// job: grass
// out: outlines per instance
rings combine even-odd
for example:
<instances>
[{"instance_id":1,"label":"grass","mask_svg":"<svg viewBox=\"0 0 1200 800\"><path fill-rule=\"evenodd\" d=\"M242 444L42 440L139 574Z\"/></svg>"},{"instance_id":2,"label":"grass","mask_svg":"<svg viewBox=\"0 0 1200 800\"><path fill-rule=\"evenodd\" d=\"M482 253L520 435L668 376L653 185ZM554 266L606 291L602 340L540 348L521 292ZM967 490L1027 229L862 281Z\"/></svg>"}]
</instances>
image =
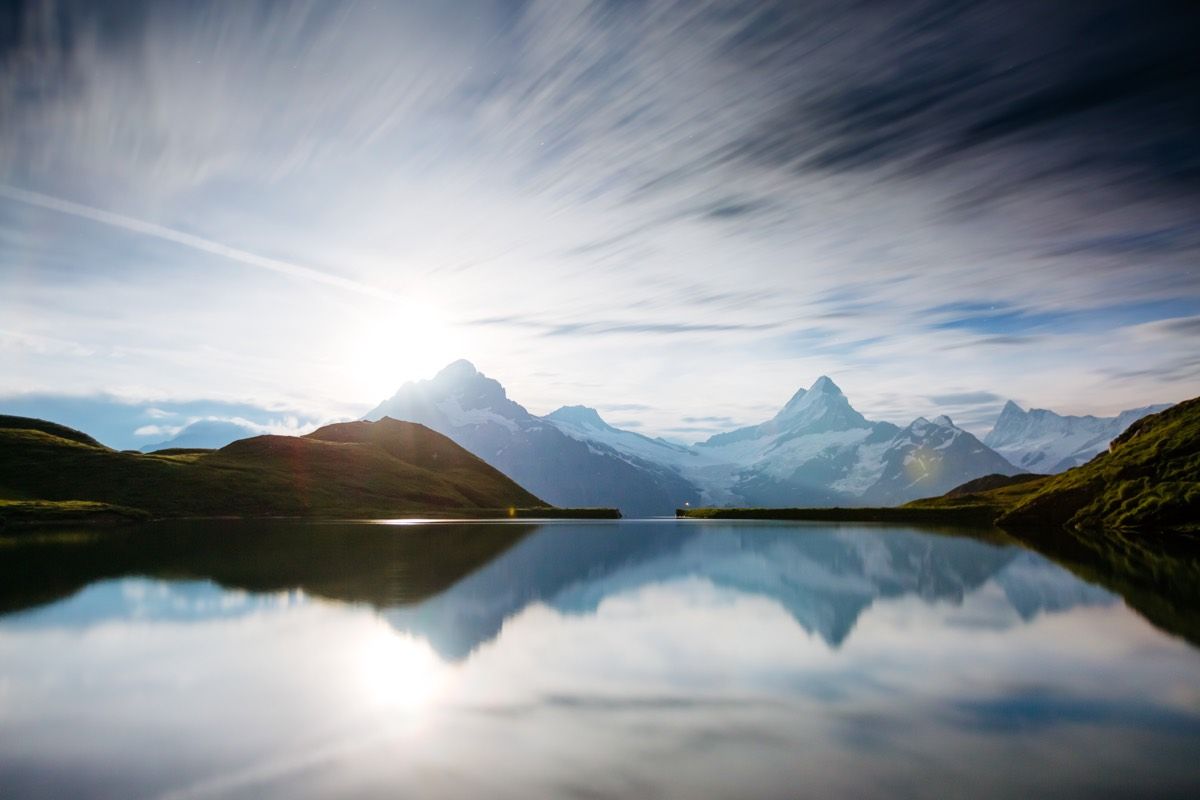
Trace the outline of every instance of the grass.
<instances>
[{"instance_id":1,"label":"grass","mask_svg":"<svg viewBox=\"0 0 1200 800\"><path fill-rule=\"evenodd\" d=\"M99 502L87 501L11 500L0 499L0 529L10 526L27 526L73 524L81 523L94 524L123 524L146 521L151 517L146 511Z\"/></svg>"},{"instance_id":2,"label":"grass","mask_svg":"<svg viewBox=\"0 0 1200 800\"><path fill-rule=\"evenodd\" d=\"M394 518L406 516L474 517L563 515L572 512L556 510L466 450L424 426L389 419L330 425L304 437L262 436L238 441L220 450L144 454L111 450L82 433L39 420L0 416L0 497L42 504L0 507L0 516L13 524L28 524L37 517L51 521L55 515L73 513L80 522L87 518L82 502L142 511L153 517L233 516L271 517ZM597 516L603 512L589 509L584 516Z\"/></svg>"},{"instance_id":3,"label":"grass","mask_svg":"<svg viewBox=\"0 0 1200 800\"><path fill-rule=\"evenodd\" d=\"M998 524L1006 528L1041 526L1064 527L1073 530L1109 530L1126 532L1200 534L1200 397L1137 421L1111 444L1109 450L1081 466L1039 482L1029 494L1018 498L997 519Z\"/></svg>"}]
</instances>

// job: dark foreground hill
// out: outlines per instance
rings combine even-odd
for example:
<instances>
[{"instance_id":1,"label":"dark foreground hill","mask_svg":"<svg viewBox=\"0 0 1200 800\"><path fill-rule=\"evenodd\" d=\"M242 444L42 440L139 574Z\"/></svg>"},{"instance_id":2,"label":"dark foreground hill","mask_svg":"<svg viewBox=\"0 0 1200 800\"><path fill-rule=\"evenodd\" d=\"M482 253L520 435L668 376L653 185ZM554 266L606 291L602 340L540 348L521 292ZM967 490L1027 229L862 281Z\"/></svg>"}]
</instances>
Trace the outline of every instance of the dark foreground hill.
<instances>
[{"instance_id":1,"label":"dark foreground hill","mask_svg":"<svg viewBox=\"0 0 1200 800\"><path fill-rule=\"evenodd\" d=\"M157 517L202 516L280 516L381 517L420 514L473 516L514 508L547 508L547 504L449 439L421 425L389 419L329 425L306 436L261 436L240 440L221 449L146 454L108 449L84 434L45 421L16 417L0 417L0 499L19 501L90 501L146 511Z\"/></svg>"},{"instance_id":2,"label":"dark foreground hill","mask_svg":"<svg viewBox=\"0 0 1200 800\"><path fill-rule=\"evenodd\" d=\"M1037 484L1035 490L1006 511L998 520L1002 526L1050 525L1064 526L1080 530L1107 529L1138 531L1186 531L1200 534L1200 397L1138 420L1112 442L1109 449L1085 464Z\"/></svg>"},{"instance_id":3,"label":"dark foreground hill","mask_svg":"<svg viewBox=\"0 0 1200 800\"><path fill-rule=\"evenodd\" d=\"M1200 397L1138 420L1112 442L1108 450L1082 465L1059 474L1016 483L1003 481L982 491L969 491L969 484L938 498L916 501L908 507L928 509L980 509L1005 530L1062 529L1077 531L1117 531L1129 534L1200 533Z\"/></svg>"}]
</instances>

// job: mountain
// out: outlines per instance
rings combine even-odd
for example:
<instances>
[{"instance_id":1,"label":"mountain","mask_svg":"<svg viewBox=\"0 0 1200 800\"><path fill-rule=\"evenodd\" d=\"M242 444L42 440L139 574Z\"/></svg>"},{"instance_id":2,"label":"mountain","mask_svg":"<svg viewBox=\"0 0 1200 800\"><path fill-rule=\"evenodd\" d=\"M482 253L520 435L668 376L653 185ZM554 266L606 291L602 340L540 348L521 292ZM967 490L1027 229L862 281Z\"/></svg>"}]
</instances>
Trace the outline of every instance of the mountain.
<instances>
[{"instance_id":1,"label":"mountain","mask_svg":"<svg viewBox=\"0 0 1200 800\"><path fill-rule=\"evenodd\" d=\"M408 384L366 416L370 420L384 415L419 422L446 435L552 503L571 505L617 505L627 516L663 515L685 505L763 506L892 504L941 493L969 479L997 472L1010 474L1019 470L943 416L931 423L922 419L903 429L887 422L871 422L857 411L830 377L821 376L807 389L798 390L776 415L766 422L715 436L688 447L611 426L592 407L568 405L540 418L510 399L500 383L481 374L467 361L452 363L431 380Z\"/></svg>"},{"instance_id":2,"label":"mountain","mask_svg":"<svg viewBox=\"0 0 1200 800\"><path fill-rule=\"evenodd\" d=\"M214 449L223 447L237 440L257 435L258 431L248 425L226 420L199 420L186 426L170 439L155 443L145 445L138 448L143 452L152 452L165 449Z\"/></svg>"},{"instance_id":3,"label":"mountain","mask_svg":"<svg viewBox=\"0 0 1200 800\"><path fill-rule=\"evenodd\" d=\"M1169 405L1157 405L1124 411L1115 417L1101 418L1090 416L1066 416L1044 409L1023 410L1010 400L1004 407L993 428L984 438L984 443L998 452L1014 465L1024 470L1048 474L1054 474L1084 463L1107 448L1110 442L1138 419L1166 409Z\"/></svg>"},{"instance_id":4,"label":"mountain","mask_svg":"<svg viewBox=\"0 0 1200 800\"><path fill-rule=\"evenodd\" d=\"M1137 420L1126 431L1112 441L1108 450L1085 464L1041 481L1024 484L1030 489L997 520L1004 528L1060 526L1081 530L1126 530L1161 533L1167 531L1200 532L1200 398L1195 398Z\"/></svg>"},{"instance_id":5,"label":"mountain","mask_svg":"<svg viewBox=\"0 0 1200 800\"><path fill-rule=\"evenodd\" d=\"M695 455L691 449L659 438L651 438L637 433L616 428L604 421L596 410L585 406L564 406L542 418L570 437L582 441L602 444L628 456L666 464L684 461Z\"/></svg>"},{"instance_id":6,"label":"mountain","mask_svg":"<svg viewBox=\"0 0 1200 800\"><path fill-rule=\"evenodd\" d=\"M779 506L784 505L851 505L878 478L872 465L865 462L896 435L897 428L889 423L871 423L851 407L847 398L830 378L822 376L807 390L800 389L775 416L766 422L713 436L695 446L710 464L689 473L705 490L705 503L719 505Z\"/></svg>"},{"instance_id":7,"label":"mountain","mask_svg":"<svg viewBox=\"0 0 1200 800\"><path fill-rule=\"evenodd\" d=\"M166 455L111 450L78 432L33 419L0 416L0 499L57 501L95 501L148 511L156 516L290 516L383 517L417 513L476 515L510 508L546 506L543 501L445 437L420 425L388 419L328 425L304 437L260 436L240 440L218 450Z\"/></svg>"},{"instance_id":8,"label":"mountain","mask_svg":"<svg viewBox=\"0 0 1200 800\"><path fill-rule=\"evenodd\" d=\"M1200 398L1194 398L1137 420L1110 444L1110 448L1085 464L1055 475L1039 476L1018 482L994 477L969 483L942 496L909 503L906 508L953 510L973 507L989 517L1000 527L1038 542L1049 541L1042 534L1065 530L1083 535L1084 541L1112 541L1122 554L1120 558L1133 559L1135 549L1123 535L1132 533L1139 542L1162 544L1170 539L1168 533L1200 533Z\"/></svg>"},{"instance_id":9,"label":"mountain","mask_svg":"<svg viewBox=\"0 0 1200 800\"><path fill-rule=\"evenodd\" d=\"M763 423L716 435L688 448L612 428L589 409L567 408L549 416L563 418L562 429L585 441L604 444L627 456L660 463L696 486L704 505L765 507L894 504L943 492L971 478L997 472L1008 474L1018 471L974 437L942 416L931 422L920 418L904 429L887 422L871 422L855 409L838 386L829 377L819 377L808 390L799 389L776 415Z\"/></svg>"},{"instance_id":10,"label":"mountain","mask_svg":"<svg viewBox=\"0 0 1200 800\"><path fill-rule=\"evenodd\" d=\"M456 361L429 380L408 383L364 417L371 421L386 416L420 423L444 435L553 504L569 506L617 506L627 517L671 514L676 507L699 500L695 488L668 465L616 449L599 438L583 441L563 431L573 414L569 410L556 421L537 417L509 398L500 383L480 373L469 361Z\"/></svg>"},{"instance_id":11,"label":"mountain","mask_svg":"<svg viewBox=\"0 0 1200 800\"><path fill-rule=\"evenodd\" d=\"M969 433L959 428L946 416L942 415L931 421L919 417L887 444L881 456L882 466L878 480L861 496L865 504L872 505L894 505L919 497L925 497L944 493L961 484L963 477L996 474L1008 475L1018 472L1001 456Z\"/></svg>"}]
</instances>

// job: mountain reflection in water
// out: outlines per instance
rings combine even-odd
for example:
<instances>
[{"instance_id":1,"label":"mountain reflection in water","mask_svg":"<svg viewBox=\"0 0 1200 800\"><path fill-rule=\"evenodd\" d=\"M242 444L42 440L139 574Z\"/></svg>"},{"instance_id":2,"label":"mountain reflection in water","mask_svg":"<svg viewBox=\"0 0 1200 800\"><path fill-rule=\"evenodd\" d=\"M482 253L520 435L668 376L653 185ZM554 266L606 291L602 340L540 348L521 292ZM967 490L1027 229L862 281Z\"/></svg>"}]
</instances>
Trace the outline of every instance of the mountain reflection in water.
<instances>
[{"instance_id":1,"label":"mountain reflection in water","mask_svg":"<svg viewBox=\"0 0 1200 800\"><path fill-rule=\"evenodd\" d=\"M781 523L629 521L618 523L443 523L399 526L338 523L180 522L127 531L41 534L0 539L0 782L6 796L410 796L793 797L800 794L873 796L1149 795L1187 792L1200 778L1193 754L1200 745L1200 651L1150 625L1115 594L1008 540L900 527Z\"/></svg>"}]
</instances>

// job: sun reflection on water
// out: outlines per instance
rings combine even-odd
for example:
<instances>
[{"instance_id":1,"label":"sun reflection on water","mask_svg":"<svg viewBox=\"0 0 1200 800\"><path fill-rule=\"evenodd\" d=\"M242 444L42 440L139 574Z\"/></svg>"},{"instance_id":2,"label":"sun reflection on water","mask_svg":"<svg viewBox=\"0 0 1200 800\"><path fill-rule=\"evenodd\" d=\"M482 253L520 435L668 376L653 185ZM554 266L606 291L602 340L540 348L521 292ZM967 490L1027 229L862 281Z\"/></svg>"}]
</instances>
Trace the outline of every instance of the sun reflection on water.
<instances>
[{"instance_id":1,"label":"sun reflection on water","mask_svg":"<svg viewBox=\"0 0 1200 800\"><path fill-rule=\"evenodd\" d=\"M400 635L382 623L364 642L357 661L359 668L358 679L369 701L381 708L416 710L430 706L445 687L447 669L427 643L410 636Z\"/></svg>"}]
</instances>

